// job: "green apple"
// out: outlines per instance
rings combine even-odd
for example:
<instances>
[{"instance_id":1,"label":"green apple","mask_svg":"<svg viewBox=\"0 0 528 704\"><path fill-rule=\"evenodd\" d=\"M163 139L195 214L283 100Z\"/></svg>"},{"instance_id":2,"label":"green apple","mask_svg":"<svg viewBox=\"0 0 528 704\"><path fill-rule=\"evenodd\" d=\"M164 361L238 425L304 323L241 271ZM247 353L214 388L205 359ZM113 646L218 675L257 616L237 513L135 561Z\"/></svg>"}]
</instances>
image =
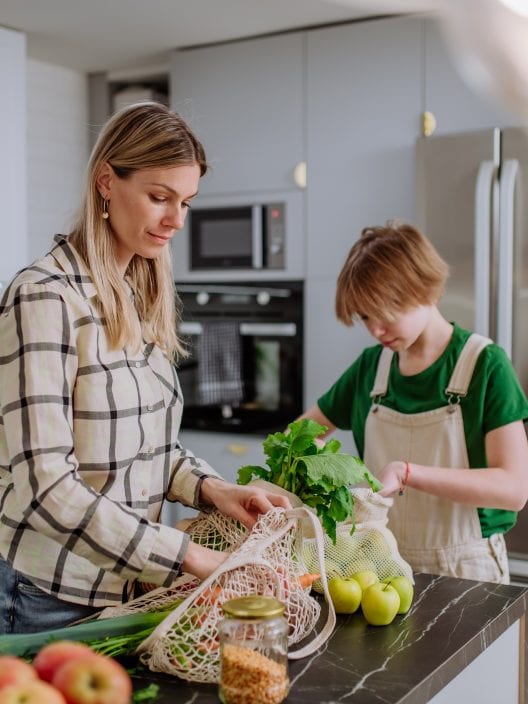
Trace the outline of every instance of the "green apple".
<instances>
[{"instance_id":1,"label":"green apple","mask_svg":"<svg viewBox=\"0 0 528 704\"><path fill-rule=\"evenodd\" d=\"M363 553L367 555L374 556L378 559L391 555L391 552L388 544L382 533L374 529L368 532L361 542L360 548Z\"/></svg>"},{"instance_id":2,"label":"green apple","mask_svg":"<svg viewBox=\"0 0 528 704\"><path fill-rule=\"evenodd\" d=\"M362 597L362 590L360 584L354 579L350 578L332 577L328 583L328 588L330 596L336 612L342 614L352 614L359 608Z\"/></svg>"},{"instance_id":3,"label":"green apple","mask_svg":"<svg viewBox=\"0 0 528 704\"><path fill-rule=\"evenodd\" d=\"M382 582L389 584L395 588L400 596L400 607L398 611L399 614L404 614L408 612L412 603L414 594L414 588L410 579L402 575L398 575L398 576L386 578Z\"/></svg>"},{"instance_id":4,"label":"green apple","mask_svg":"<svg viewBox=\"0 0 528 704\"><path fill-rule=\"evenodd\" d=\"M360 585L363 592L370 586L380 581L376 573L372 570L363 570L356 572L349 576L356 580Z\"/></svg>"},{"instance_id":5,"label":"green apple","mask_svg":"<svg viewBox=\"0 0 528 704\"><path fill-rule=\"evenodd\" d=\"M328 579L335 576L343 576L342 570L340 564L336 561L330 558L325 558L325 568Z\"/></svg>"},{"instance_id":6,"label":"green apple","mask_svg":"<svg viewBox=\"0 0 528 704\"><path fill-rule=\"evenodd\" d=\"M369 624L377 626L386 625L390 624L397 614L400 607L400 597L397 590L391 585L383 582L378 582L368 587L363 593L361 604L364 617Z\"/></svg>"}]
</instances>

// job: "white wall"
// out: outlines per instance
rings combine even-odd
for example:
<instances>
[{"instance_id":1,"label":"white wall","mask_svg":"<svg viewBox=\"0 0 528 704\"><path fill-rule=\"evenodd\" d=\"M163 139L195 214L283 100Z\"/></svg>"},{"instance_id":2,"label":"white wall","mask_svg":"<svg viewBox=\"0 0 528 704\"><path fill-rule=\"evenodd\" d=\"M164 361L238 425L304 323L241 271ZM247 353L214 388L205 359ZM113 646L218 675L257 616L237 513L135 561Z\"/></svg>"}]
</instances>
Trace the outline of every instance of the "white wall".
<instances>
[{"instance_id":1,"label":"white wall","mask_svg":"<svg viewBox=\"0 0 528 704\"><path fill-rule=\"evenodd\" d=\"M28 59L27 64L27 172L28 194L28 262L46 253L49 248L54 234L68 231L79 204L88 154L88 87L86 74L65 68Z\"/></svg>"},{"instance_id":2,"label":"white wall","mask_svg":"<svg viewBox=\"0 0 528 704\"><path fill-rule=\"evenodd\" d=\"M25 135L26 113L26 43L25 34L0 27L0 91L2 107L0 111L0 155L1 159L0 180L0 211L2 215L2 227L0 233L0 282L9 280L24 264L27 257L26 200L26 144Z\"/></svg>"}]
</instances>

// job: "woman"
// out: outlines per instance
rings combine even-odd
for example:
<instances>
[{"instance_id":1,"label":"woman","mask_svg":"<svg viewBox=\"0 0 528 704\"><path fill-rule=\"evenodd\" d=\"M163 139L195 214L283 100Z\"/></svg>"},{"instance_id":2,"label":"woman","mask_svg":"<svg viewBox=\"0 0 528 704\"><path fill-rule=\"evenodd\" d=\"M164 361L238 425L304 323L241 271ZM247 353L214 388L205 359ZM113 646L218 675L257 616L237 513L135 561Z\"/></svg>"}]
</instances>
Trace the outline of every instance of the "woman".
<instances>
[{"instance_id":1,"label":"woman","mask_svg":"<svg viewBox=\"0 0 528 704\"><path fill-rule=\"evenodd\" d=\"M184 352L176 334L176 316L169 244L174 233L181 228L207 166L203 147L180 117L158 103L144 103L126 108L112 117L100 135L88 165L87 182L78 220L69 237L59 236L48 255L15 276L0 304L0 383L1 405L0 442L0 591L4 602L2 632L36 631L59 626L131 598L138 582L169 586L182 570L204 579L220 565L227 555L192 543L182 531L158 523L164 499L199 508L216 508L251 528L259 513L289 502L259 489L228 484L207 464L182 448L178 440L183 401L173 361Z\"/></svg>"},{"instance_id":2,"label":"woman","mask_svg":"<svg viewBox=\"0 0 528 704\"><path fill-rule=\"evenodd\" d=\"M390 223L385 227L366 227L348 255L337 282L336 316L348 326L359 318L379 344L365 350L305 415L330 428L352 429L358 451L369 468L383 482L382 496L395 496L388 522L396 537L401 554L415 570L481 580L508 583L509 575L504 533L514 525L517 513L528 500L528 446L523 422L528 416L528 403L506 353L490 341L447 321L437 308L448 274L448 268L429 241L411 225Z\"/></svg>"}]
</instances>

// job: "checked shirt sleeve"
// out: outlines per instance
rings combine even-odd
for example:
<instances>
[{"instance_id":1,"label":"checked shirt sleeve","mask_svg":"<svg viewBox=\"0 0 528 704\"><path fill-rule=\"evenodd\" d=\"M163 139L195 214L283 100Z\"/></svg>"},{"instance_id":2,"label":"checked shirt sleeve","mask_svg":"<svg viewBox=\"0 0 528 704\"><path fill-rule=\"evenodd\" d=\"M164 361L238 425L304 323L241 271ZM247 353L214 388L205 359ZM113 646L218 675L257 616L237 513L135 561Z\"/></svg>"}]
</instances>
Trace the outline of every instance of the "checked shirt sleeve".
<instances>
[{"instance_id":1,"label":"checked shirt sleeve","mask_svg":"<svg viewBox=\"0 0 528 704\"><path fill-rule=\"evenodd\" d=\"M88 560L101 569L115 573L124 579L154 580L168 585L177 575L189 541L182 532L152 522L140 515L120 500L114 483L112 499L89 486L79 474L74 441L74 405L78 365L77 342L82 321L80 304L68 287L49 282L45 284L25 283L20 286L9 307L0 317L1 354L0 361L0 381L5 450L13 483L4 494L3 506L4 516L9 513L12 533L10 551L6 559L16 564L16 551L31 551L32 534L44 534L57 546L56 555L34 556L35 560L56 560L56 580L61 581L60 570L68 553L73 553Z\"/></svg>"}]
</instances>

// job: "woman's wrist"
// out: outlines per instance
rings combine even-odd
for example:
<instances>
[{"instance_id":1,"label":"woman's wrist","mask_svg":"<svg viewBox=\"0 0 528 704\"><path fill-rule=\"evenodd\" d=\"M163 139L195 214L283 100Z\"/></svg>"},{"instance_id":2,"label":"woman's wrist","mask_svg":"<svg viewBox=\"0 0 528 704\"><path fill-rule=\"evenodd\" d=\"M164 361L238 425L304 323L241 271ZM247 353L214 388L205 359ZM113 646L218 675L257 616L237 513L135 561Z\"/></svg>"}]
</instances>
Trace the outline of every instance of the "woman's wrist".
<instances>
[{"instance_id":1,"label":"woman's wrist","mask_svg":"<svg viewBox=\"0 0 528 704\"><path fill-rule=\"evenodd\" d=\"M214 499L217 492L225 484L225 480L212 476L207 476L202 480L200 491L200 503L202 504L214 506L216 504Z\"/></svg>"}]
</instances>

